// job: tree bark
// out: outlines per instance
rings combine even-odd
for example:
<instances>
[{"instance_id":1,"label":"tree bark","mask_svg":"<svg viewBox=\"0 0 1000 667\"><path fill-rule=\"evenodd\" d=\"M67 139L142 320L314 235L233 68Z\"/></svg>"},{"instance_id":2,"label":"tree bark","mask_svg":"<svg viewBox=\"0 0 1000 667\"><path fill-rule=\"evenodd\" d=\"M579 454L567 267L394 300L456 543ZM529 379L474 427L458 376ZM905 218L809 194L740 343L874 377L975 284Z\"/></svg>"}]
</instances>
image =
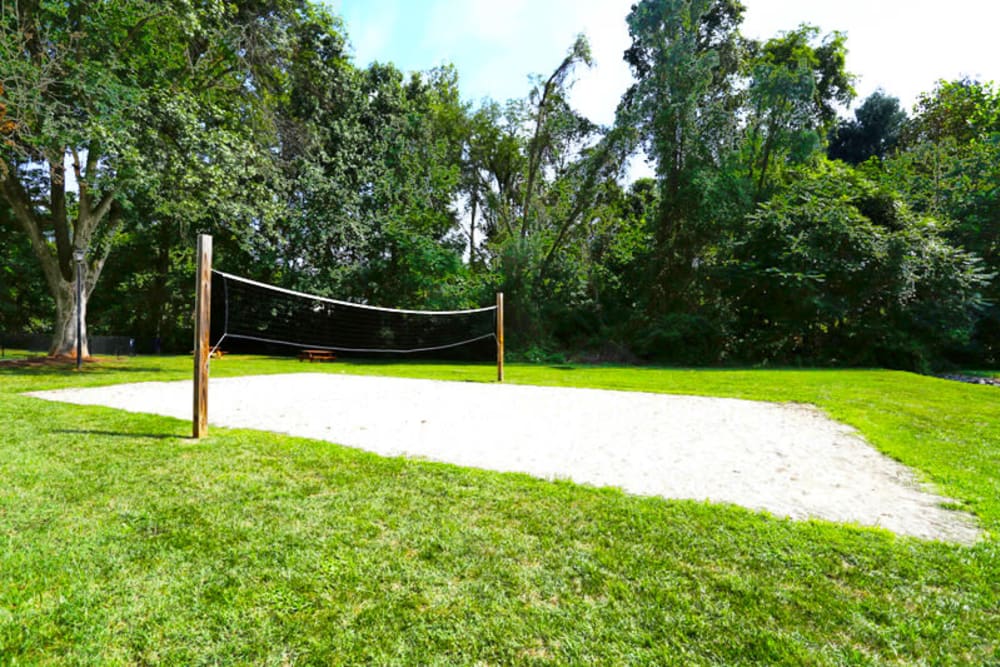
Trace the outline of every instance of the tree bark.
<instances>
[{"instance_id":1,"label":"tree bark","mask_svg":"<svg viewBox=\"0 0 1000 667\"><path fill-rule=\"evenodd\" d=\"M77 349L77 317L76 280L71 281L63 281L54 295L56 306L56 315L54 333L49 353L53 356L75 356ZM82 300L81 307L81 324L82 356L87 359L90 355L86 324L86 306L88 297L87 290L83 289L81 293Z\"/></svg>"},{"instance_id":2,"label":"tree bark","mask_svg":"<svg viewBox=\"0 0 1000 667\"><path fill-rule=\"evenodd\" d=\"M475 240L476 220L478 204L478 187L475 185L470 198L471 202L470 228L469 237L469 262L470 272L474 273L476 268L476 253Z\"/></svg>"},{"instance_id":3,"label":"tree bark","mask_svg":"<svg viewBox=\"0 0 1000 667\"><path fill-rule=\"evenodd\" d=\"M590 64L589 55L581 55L580 49L582 36L577 39L571 51L544 84L537 108L533 135L528 145L528 171L524 191L520 235L522 239L527 237L531 220L531 207L537 176L542 164L543 155L548 146L548 142L543 140L543 135L550 98L563 85L563 81L574 64L581 60ZM583 43L583 49L589 48Z\"/></svg>"},{"instance_id":4,"label":"tree bark","mask_svg":"<svg viewBox=\"0 0 1000 667\"><path fill-rule=\"evenodd\" d=\"M81 270L82 278L80 312L83 356L90 356L86 331L86 305L100 275L111 248L111 242L121 223L123 210L113 199L113 192L106 192L95 207L85 177L93 175L98 163L97 155L88 155L86 172L79 171L79 158L74 152L74 166L80 179L79 211L73 220L68 219L65 203L65 187L61 165L53 166L58 150L46 157L50 165L49 213L39 210L20 181L15 166L8 164L7 172L0 181L0 197L7 201L17 223L30 239L33 251L43 271L47 285L56 305L53 336L49 351L50 355L75 355L77 347L77 269L73 254L75 250L83 250L87 257ZM102 248L95 247L94 236L102 222L106 229ZM48 240L45 230L52 230L54 243Z\"/></svg>"}]
</instances>

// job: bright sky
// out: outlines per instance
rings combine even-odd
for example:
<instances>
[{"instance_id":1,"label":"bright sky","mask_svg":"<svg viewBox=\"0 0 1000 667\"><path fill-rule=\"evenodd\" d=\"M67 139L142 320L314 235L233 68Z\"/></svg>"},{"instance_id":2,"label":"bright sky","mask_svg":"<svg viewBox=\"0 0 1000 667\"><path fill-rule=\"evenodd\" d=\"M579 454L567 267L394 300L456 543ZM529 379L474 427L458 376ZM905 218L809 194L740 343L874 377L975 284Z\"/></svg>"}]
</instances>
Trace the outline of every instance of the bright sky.
<instances>
[{"instance_id":1,"label":"bright sky","mask_svg":"<svg viewBox=\"0 0 1000 667\"><path fill-rule=\"evenodd\" d=\"M587 34L597 66L589 71L581 70L572 95L574 106L596 122L611 123L617 102L632 78L621 56L630 43L625 19L633 0L359 0L325 0L344 19L357 65L364 66L373 61L391 62L404 71L422 71L447 62L457 66L462 96L475 102L487 96L499 101L526 96L530 89L529 74L548 75L562 60L578 32ZM878 87L897 97L908 110L920 92L930 90L937 79L951 80L966 75L983 80L1000 82L1000 60L996 32L1000 19L1000 0L743 0L747 8L742 33L762 40L806 22L818 26L824 34L838 29L848 34L848 70L857 75L858 103Z\"/></svg>"}]
</instances>

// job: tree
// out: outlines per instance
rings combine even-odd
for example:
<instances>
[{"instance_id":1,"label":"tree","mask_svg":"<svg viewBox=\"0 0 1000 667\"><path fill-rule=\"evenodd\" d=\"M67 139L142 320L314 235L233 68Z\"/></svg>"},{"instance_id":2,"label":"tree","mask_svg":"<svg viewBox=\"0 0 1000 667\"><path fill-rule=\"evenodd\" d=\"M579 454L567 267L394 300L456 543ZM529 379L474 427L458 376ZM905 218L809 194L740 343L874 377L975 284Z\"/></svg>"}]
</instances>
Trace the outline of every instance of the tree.
<instances>
[{"instance_id":1,"label":"tree","mask_svg":"<svg viewBox=\"0 0 1000 667\"><path fill-rule=\"evenodd\" d=\"M976 363L1000 363L1000 195L997 185L1000 180L1000 94L992 84L963 79L955 82L939 82L933 91L920 96L914 115L905 128L900 151L874 175L902 192L913 210L939 218L943 227L943 232L950 241L981 257L994 278L984 295L993 305L980 317L972 347L966 351Z\"/></svg>"},{"instance_id":2,"label":"tree","mask_svg":"<svg viewBox=\"0 0 1000 667\"><path fill-rule=\"evenodd\" d=\"M584 242L609 190L609 184L620 172L630 147L627 133L598 126L574 110L567 99L574 69L591 61L585 37L579 36L549 77L537 78L527 99L510 101L504 106L489 101L470 117L468 145L463 162L463 187L470 214L483 231L482 244L470 246L470 255L494 270L495 280L508 295L508 319L514 329L539 342L551 334L550 319L543 314L548 305L566 297L561 288L584 273Z\"/></svg>"},{"instance_id":3,"label":"tree","mask_svg":"<svg viewBox=\"0 0 1000 667\"><path fill-rule=\"evenodd\" d=\"M633 43L624 55L637 81L625 94L620 112L622 121L634 125L649 154L656 160L659 179L667 186L663 193L674 201L684 187L685 175L700 164L712 164L719 153L717 149L730 138L732 123L725 101L736 85L743 42L737 31L744 9L736 0L644 0L633 7L627 19Z\"/></svg>"},{"instance_id":4,"label":"tree","mask_svg":"<svg viewBox=\"0 0 1000 667\"><path fill-rule=\"evenodd\" d=\"M906 112L900 108L898 99L887 95L882 90L876 90L854 111L854 120L841 120L831 132L827 156L831 159L842 160L850 164L858 165L873 157L882 160L890 155L896 148L900 141L907 119Z\"/></svg>"},{"instance_id":5,"label":"tree","mask_svg":"<svg viewBox=\"0 0 1000 667\"><path fill-rule=\"evenodd\" d=\"M411 76L401 90L397 108L377 117L385 153L375 156L382 171L374 189L373 227L375 231L366 276L372 298L381 303L440 308L469 304L456 286L463 282L464 270L461 259L461 250L464 244L457 232L459 224L456 204L462 181L461 162L466 136L466 108L459 98L457 72L450 66Z\"/></svg>"},{"instance_id":6,"label":"tree","mask_svg":"<svg viewBox=\"0 0 1000 667\"><path fill-rule=\"evenodd\" d=\"M481 242L498 236L502 225L512 237L516 205L520 199L521 178L525 170L524 140L518 129L520 114L516 112L517 105L509 104L506 109L494 101L486 100L469 118L466 150L463 159L463 189L467 198L466 210L469 216L468 248L470 267L474 269L480 264L487 265L489 257ZM476 231L482 231L483 239L477 239Z\"/></svg>"},{"instance_id":7,"label":"tree","mask_svg":"<svg viewBox=\"0 0 1000 667\"><path fill-rule=\"evenodd\" d=\"M593 129L585 121L570 112L565 97L567 80L576 65L582 63L591 68L593 63L588 42L584 36L579 35L564 59L543 84L536 86L531 93L531 101L534 111L532 120L534 128L532 136L527 145L527 171L521 207L522 215L520 227L521 239L527 236L533 217L535 186L546 154L558 150L567 142L558 140L558 134L567 130L584 138Z\"/></svg>"},{"instance_id":8,"label":"tree","mask_svg":"<svg viewBox=\"0 0 1000 667\"><path fill-rule=\"evenodd\" d=\"M965 78L951 82L938 81L933 91L920 95L916 104L914 118L907 125L904 138L907 145L915 145L925 141L935 142L950 139L960 145L1000 131L1000 91L995 90L993 84Z\"/></svg>"},{"instance_id":9,"label":"tree","mask_svg":"<svg viewBox=\"0 0 1000 667\"><path fill-rule=\"evenodd\" d=\"M320 286L339 297L352 292L338 291L339 282L324 280L331 275L355 275L349 262L330 261L328 276L316 276L311 262L321 251L310 241L357 210L342 190L335 190L343 181L325 177L319 166L325 155L321 139L330 131L343 141L364 144L364 137L348 137L342 120L322 115L322 109L337 106L354 108L358 71L349 63L341 23L321 7L308 4L268 4L276 9L247 28L257 51L247 51L247 59L233 61L234 73L253 82L253 95L224 95L219 104L209 95L183 113L161 113L157 110L178 110L179 98L155 100L156 122L144 123L140 137L152 177L128 188L122 231L102 273L102 287L94 293L88 305L93 316L92 332L130 332L141 349L152 349L156 339L163 350L184 351L190 349L194 241L198 231L214 234L215 267L268 282L317 291ZM331 162L350 170L366 166L348 150L341 149ZM165 136L174 149L167 152L157 147ZM332 191L328 201L316 202L317 192ZM227 17L238 25L246 19L238 13ZM253 10L253 4L241 3L239 12Z\"/></svg>"},{"instance_id":10,"label":"tree","mask_svg":"<svg viewBox=\"0 0 1000 667\"><path fill-rule=\"evenodd\" d=\"M619 109L618 125L633 128L644 144L647 154L655 160L660 189L660 209L655 226L651 309L663 313L687 299L692 276L690 267L713 234L714 223L701 216L702 193L701 178L717 169L735 142L738 130L736 109L740 98L732 93L737 90L746 44L737 31L745 8L737 0L644 0L636 4L627 18L632 43L625 55L637 82L626 92Z\"/></svg>"},{"instance_id":11,"label":"tree","mask_svg":"<svg viewBox=\"0 0 1000 667\"><path fill-rule=\"evenodd\" d=\"M467 134L466 109L459 97L455 69L447 67L405 77L395 66L376 63L361 71L348 64L339 50L327 48L296 64L292 70L292 90L284 115L288 123L281 131L282 161L289 187L272 281L309 291L388 305L429 307L465 305L453 285L463 271L456 202L462 182L462 157Z\"/></svg>"},{"instance_id":12,"label":"tree","mask_svg":"<svg viewBox=\"0 0 1000 667\"><path fill-rule=\"evenodd\" d=\"M739 356L783 363L875 364L921 370L933 364L950 346L967 340L979 311L984 307L983 292L989 281L980 259L943 239L935 220L912 214L892 191L877 185L842 163L821 163L799 170L787 190L759 207L736 240L727 268L728 294L734 305L740 338L734 345Z\"/></svg>"},{"instance_id":13,"label":"tree","mask_svg":"<svg viewBox=\"0 0 1000 667\"><path fill-rule=\"evenodd\" d=\"M3 99L8 117L7 138L0 150L0 197L12 210L17 228L28 238L56 307L52 354L65 354L76 346L76 252L85 253L81 309L86 315L86 307L120 231L133 194L138 191L159 192L162 201L180 204L158 189L163 166L168 163L178 169L177 181L200 187L204 198L226 201L226 186L255 175L252 162L259 155L246 133L266 126L266 80L252 77L271 17L292 10L293 2L251 2L240 6L209 4L194 8L182 1L158 4L129 0L110 3L40 1L3 4L0 8L0 56L5 66Z\"/></svg>"},{"instance_id":14,"label":"tree","mask_svg":"<svg viewBox=\"0 0 1000 667\"><path fill-rule=\"evenodd\" d=\"M846 39L842 33L831 33L818 47L812 44L818 36L819 28L805 25L767 41L750 63L749 105L747 141L749 178L754 183L755 199L760 202L767 198L769 183L775 178L775 168L788 164L801 164L816 151L836 117L835 105L848 103L854 95L850 75L845 71Z\"/></svg>"},{"instance_id":15,"label":"tree","mask_svg":"<svg viewBox=\"0 0 1000 667\"><path fill-rule=\"evenodd\" d=\"M658 189L655 179L644 178L634 181L626 189L613 182L605 183L600 206L590 224L581 251L581 280L577 280L579 296L576 300L578 313L572 318L578 337L581 331L595 340L625 342L637 319L636 304L643 303L647 297L645 281L658 205Z\"/></svg>"}]
</instances>

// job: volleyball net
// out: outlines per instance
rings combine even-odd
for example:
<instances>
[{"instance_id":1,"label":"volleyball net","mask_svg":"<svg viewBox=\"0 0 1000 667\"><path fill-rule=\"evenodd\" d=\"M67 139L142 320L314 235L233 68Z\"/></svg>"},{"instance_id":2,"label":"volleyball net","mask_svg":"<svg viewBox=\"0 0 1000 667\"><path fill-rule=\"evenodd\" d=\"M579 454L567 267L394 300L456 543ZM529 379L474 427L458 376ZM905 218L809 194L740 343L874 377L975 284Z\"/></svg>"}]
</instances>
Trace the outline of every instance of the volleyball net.
<instances>
[{"instance_id":1,"label":"volleyball net","mask_svg":"<svg viewBox=\"0 0 1000 667\"><path fill-rule=\"evenodd\" d=\"M227 340L251 341L260 344L368 355L395 354L425 354L470 346L497 337L497 306L463 310L439 311L394 309L338 300L270 285L220 271L212 270L212 349L217 349Z\"/></svg>"}]
</instances>

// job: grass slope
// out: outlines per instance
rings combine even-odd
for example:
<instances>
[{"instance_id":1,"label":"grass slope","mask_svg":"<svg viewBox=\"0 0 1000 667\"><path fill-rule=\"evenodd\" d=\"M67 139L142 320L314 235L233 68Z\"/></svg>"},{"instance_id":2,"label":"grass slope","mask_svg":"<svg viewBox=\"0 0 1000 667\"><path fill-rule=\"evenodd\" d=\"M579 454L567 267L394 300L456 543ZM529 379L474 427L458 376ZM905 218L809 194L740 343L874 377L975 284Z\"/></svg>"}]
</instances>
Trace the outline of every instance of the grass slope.
<instances>
[{"instance_id":1,"label":"grass slope","mask_svg":"<svg viewBox=\"0 0 1000 667\"><path fill-rule=\"evenodd\" d=\"M616 491L373 455L329 444L265 433L214 428L202 442L187 440L190 424L165 418L44 402L18 394L36 389L190 377L190 359L140 359L97 363L82 372L52 368L0 369L0 663L529 664L594 662L664 664L1000 664L1000 544L1000 415L997 390L884 371L728 371L510 366L507 378L516 382L813 402L858 429L877 447L912 466L974 513L993 535L971 548L923 542L878 531L818 522L791 522L733 507L628 496ZM212 363L214 376L306 370L380 374L489 381L485 366L321 364L229 357Z\"/></svg>"}]
</instances>

